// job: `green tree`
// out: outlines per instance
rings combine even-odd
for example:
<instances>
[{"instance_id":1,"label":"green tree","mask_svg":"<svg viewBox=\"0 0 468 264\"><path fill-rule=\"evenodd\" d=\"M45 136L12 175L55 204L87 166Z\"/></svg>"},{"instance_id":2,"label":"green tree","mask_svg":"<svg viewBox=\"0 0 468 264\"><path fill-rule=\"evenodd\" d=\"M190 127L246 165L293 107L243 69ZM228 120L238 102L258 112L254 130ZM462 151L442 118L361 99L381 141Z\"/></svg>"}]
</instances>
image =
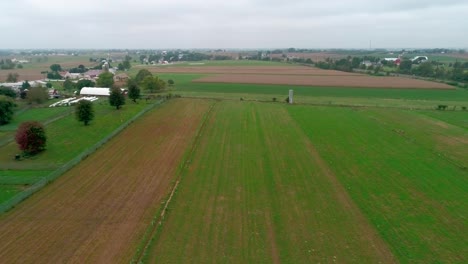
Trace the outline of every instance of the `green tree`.
<instances>
[{"instance_id":1,"label":"green tree","mask_svg":"<svg viewBox=\"0 0 468 264\"><path fill-rule=\"evenodd\" d=\"M14 112L13 109L16 105L15 104L11 98L3 95L0 95L0 125L6 124L8 123L12 120Z\"/></svg>"},{"instance_id":2,"label":"green tree","mask_svg":"<svg viewBox=\"0 0 468 264\"><path fill-rule=\"evenodd\" d=\"M15 135L15 139L20 149L25 153L30 155L35 154L41 151L45 150L46 143L47 139L44 127L40 123L33 121L28 121L22 123L19 127Z\"/></svg>"},{"instance_id":3,"label":"green tree","mask_svg":"<svg viewBox=\"0 0 468 264\"><path fill-rule=\"evenodd\" d=\"M53 87L52 83L48 82L46 84L47 89L48 88L52 88Z\"/></svg>"},{"instance_id":4,"label":"green tree","mask_svg":"<svg viewBox=\"0 0 468 264\"><path fill-rule=\"evenodd\" d=\"M109 87L109 88L113 87L114 83L113 74L109 72L102 72L98 77L98 81L97 79L96 86L99 87Z\"/></svg>"},{"instance_id":5,"label":"green tree","mask_svg":"<svg viewBox=\"0 0 468 264\"><path fill-rule=\"evenodd\" d=\"M80 100L76 105L75 112L77 120L81 122L83 122L86 127L92 119L93 121L94 115L94 111L92 102L87 100Z\"/></svg>"},{"instance_id":6,"label":"green tree","mask_svg":"<svg viewBox=\"0 0 468 264\"><path fill-rule=\"evenodd\" d=\"M129 79L127 83L128 89L128 97L134 101L132 102L136 102L136 99L139 99L140 95L140 89L135 81L131 79Z\"/></svg>"},{"instance_id":7,"label":"green tree","mask_svg":"<svg viewBox=\"0 0 468 264\"><path fill-rule=\"evenodd\" d=\"M75 85L71 80L67 78L64 82L63 84L63 88L66 90L71 91L69 90L73 90L75 89Z\"/></svg>"},{"instance_id":8,"label":"green tree","mask_svg":"<svg viewBox=\"0 0 468 264\"><path fill-rule=\"evenodd\" d=\"M47 78L50 79L54 79L58 80L63 78L62 77L58 72L50 72L48 73L47 74Z\"/></svg>"},{"instance_id":9,"label":"green tree","mask_svg":"<svg viewBox=\"0 0 468 264\"><path fill-rule=\"evenodd\" d=\"M57 72L62 71L62 69L60 65L58 64L52 64L50 67L50 68L53 72Z\"/></svg>"},{"instance_id":10,"label":"green tree","mask_svg":"<svg viewBox=\"0 0 468 264\"><path fill-rule=\"evenodd\" d=\"M124 65L121 63L119 63L118 66L118 70L120 71L124 71L125 69Z\"/></svg>"},{"instance_id":11,"label":"green tree","mask_svg":"<svg viewBox=\"0 0 468 264\"><path fill-rule=\"evenodd\" d=\"M127 55L126 56L124 62L123 60L123 65L124 69L129 70L131 67L131 62L130 64L131 58L131 57Z\"/></svg>"},{"instance_id":12,"label":"green tree","mask_svg":"<svg viewBox=\"0 0 468 264\"><path fill-rule=\"evenodd\" d=\"M146 69L141 69L137 74L134 80L135 80L138 85L142 85L141 84L145 77L149 76L153 76L151 75L153 74Z\"/></svg>"},{"instance_id":13,"label":"green tree","mask_svg":"<svg viewBox=\"0 0 468 264\"><path fill-rule=\"evenodd\" d=\"M26 81L22 83L22 89L29 89L31 86L27 80Z\"/></svg>"},{"instance_id":14,"label":"green tree","mask_svg":"<svg viewBox=\"0 0 468 264\"><path fill-rule=\"evenodd\" d=\"M117 110L120 109L121 106L125 104L125 98L120 89L121 88L114 87L112 88L111 89L109 98L109 102L111 106L115 106Z\"/></svg>"},{"instance_id":15,"label":"green tree","mask_svg":"<svg viewBox=\"0 0 468 264\"><path fill-rule=\"evenodd\" d=\"M75 86L78 92L79 93L83 87L94 87L95 85L95 83L93 81L84 79L83 80L79 80L76 84Z\"/></svg>"},{"instance_id":16,"label":"green tree","mask_svg":"<svg viewBox=\"0 0 468 264\"><path fill-rule=\"evenodd\" d=\"M47 100L49 96L47 90L47 89L40 86L36 87L32 87L27 93L26 99L27 99L30 104L33 103L41 104Z\"/></svg>"},{"instance_id":17,"label":"green tree","mask_svg":"<svg viewBox=\"0 0 468 264\"><path fill-rule=\"evenodd\" d=\"M430 77L434 76L434 70L433 66L431 62L423 62L425 63L421 63L415 70L415 73L420 76L426 77Z\"/></svg>"},{"instance_id":18,"label":"green tree","mask_svg":"<svg viewBox=\"0 0 468 264\"><path fill-rule=\"evenodd\" d=\"M0 86L0 95L4 95L11 98L16 98L17 95L15 91L10 88L6 87Z\"/></svg>"},{"instance_id":19,"label":"green tree","mask_svg":"<svg viewBox=\"0 0 468 264\"><path fill-rule=\"evenodd\" d=\"M412 64L411 60L405 59L401 61L399 67L399 71L402 73L410 74L408 73L410 73L412 68Z\"/></svg>"},{"instance_id":20,"label":"green tree","mask_svg":"<svg viewBox=\"0 0 468 264\"><path fill-rule=\"evenodd\" d=\"M142 83L143 88L151 93L152 93L163 90L166 86L166 83L162 80L157 77L158 76L151 77L153 76L146 76Z\"/></svg>"},{"instance_id":21,"label":"green tree","mask_svg":"<svg viewBox=\"0 0 468 264\"><path fill-rule=\"evenodd\" d=\"M18 81L19 74L17 73L9 73L7 77L6 82L10 82L13 83Z\"/></svg>"}]
</instances>

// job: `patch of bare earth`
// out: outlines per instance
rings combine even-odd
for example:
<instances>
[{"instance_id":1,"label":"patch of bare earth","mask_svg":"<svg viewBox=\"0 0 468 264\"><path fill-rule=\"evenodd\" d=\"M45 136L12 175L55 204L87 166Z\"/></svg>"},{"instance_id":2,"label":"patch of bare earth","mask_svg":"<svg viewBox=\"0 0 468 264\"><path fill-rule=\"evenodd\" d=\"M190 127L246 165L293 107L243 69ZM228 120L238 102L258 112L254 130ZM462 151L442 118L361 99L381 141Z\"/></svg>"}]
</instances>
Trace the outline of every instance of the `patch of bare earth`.
<instances>
[{"instance_id":1,"label":"patch of bare earth","mask_svg":"<svg viewBox=\"0 0 468 264\"><path fill-rule=\"evenodd\" d=\"M161 207L161 202L169 193L179 164L183 155L194 136L204 113L208 110L210 102L204 101L179 99L150 112L126 129L95 153L57 180L22 203L16 208L0 217L0 261L7 263L129 263L144 232L155 214Z\"/></svg>"},{"instance_id":2,"label":"patch of bare earth","mask_svg":"<svg viewBox=\"0 0 468 264\"><path fill-rule=\"evenodd\" d=\"M258 84L298 85L299 86L318 86L341 87L383 88L414 89L456 89L451 86L442 83L432 82L416 79L410 79L398 77L377 77L361 75L351 76L302 76L264 75L244 74L246 75L234 74L222 74L203 77L193 81L195 82L204 83L235 83Z\"/></svg>"},{"instance_id":3,"label":"patch of bare earth","mask_svg":"<svg viewBox=\"0 0 468 264\"><path fill-rule=\"evenodd\" d=\"M42 70L34 69L15 69L13 70L0 70L0 82L4 82L7 78L9 73L17 73L18 75L18 81L22 81L29 80L29 81L43 79L45 78L45 75L40 73L41 71Z\"/></svg>"}]
</instances>

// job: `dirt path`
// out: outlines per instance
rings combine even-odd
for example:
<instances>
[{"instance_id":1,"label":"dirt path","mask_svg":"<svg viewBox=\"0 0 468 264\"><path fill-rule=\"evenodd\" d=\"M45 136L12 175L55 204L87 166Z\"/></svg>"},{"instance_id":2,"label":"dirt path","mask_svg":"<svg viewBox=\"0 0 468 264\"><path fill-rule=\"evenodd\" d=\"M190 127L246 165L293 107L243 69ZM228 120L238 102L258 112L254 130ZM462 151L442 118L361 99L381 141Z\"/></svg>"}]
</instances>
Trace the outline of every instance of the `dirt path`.
<instances>
[{"instance_id":1,"label":"dirt path","mask_svg":"<svg viewBox=\"0 0 468 264\"><path fill-rule=\"evenodd\" d=\"M0 259L6 263L128 263L132 257L141 236L157 210L161 207L162 200L168 195L176 170L187 147L194 135L203 115L209 107L208 101L179 99L149 113L132 125L79 165L7 214L0 216Z\"/></svg>"}]
</instances>

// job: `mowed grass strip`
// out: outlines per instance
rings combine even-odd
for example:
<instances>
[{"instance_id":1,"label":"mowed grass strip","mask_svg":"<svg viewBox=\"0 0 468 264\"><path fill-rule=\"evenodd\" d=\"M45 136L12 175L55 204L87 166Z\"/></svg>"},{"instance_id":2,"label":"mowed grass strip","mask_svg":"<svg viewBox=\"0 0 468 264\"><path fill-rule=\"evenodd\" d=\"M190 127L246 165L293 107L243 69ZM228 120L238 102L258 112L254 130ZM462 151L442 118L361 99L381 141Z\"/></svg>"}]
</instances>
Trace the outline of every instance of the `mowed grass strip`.
<instances>
[{"instance_id":1,"label":"mowed grass strip","mask_svg":"<svg viewBox=\"0 0 468 264\"><path fill-rule=\"evenodd\" d=\"M146 262L153 263L281 263L346 262L393 263L393 257L387 247L342 189L309 143L307 137L296 125L282 105L245 102L223 102L218 104L202 135L200 145L190 166L183 174L177 193L169 207L169 212L163 225L147 255Z\"/></svg>"},{"instance_id":2,"label":"mowed grass strip","mask_svg":"<svg viewBox=\"0 0 468 264\"><path fill-rule=\"evenodd\" d=\"M373 119L375 112L345 108L313 107L296 106L289 108L289 112L307 134L322 156L361 209L391 247L401 263L467 263L466 215L467 210L468 172L428 149L430 136L417 136L406 138L383 122L389 116L383 115L383 121ZM413 133L419 128L423 134L428 127L419 122L414 122L411 129ZM398 115L401 120L406 118L415 119L410 113L406 114L403 112Z\"/></svg>"},{"instance_id":3,"label":"mowed grass strip","mask_svg":"<svg viewBox=\"0 0 468 264\"><path fill-rule=\"evenodd\" d=\"M146 228L150 223L155 213L160 209L162 200L167 196L184 153L191 143L202 118L212 102L207 101L177 99L169 102L144 115L81 163L6 214L0 216L0 260L7 263L129 263Z\"/></svg>"}]
</instances>

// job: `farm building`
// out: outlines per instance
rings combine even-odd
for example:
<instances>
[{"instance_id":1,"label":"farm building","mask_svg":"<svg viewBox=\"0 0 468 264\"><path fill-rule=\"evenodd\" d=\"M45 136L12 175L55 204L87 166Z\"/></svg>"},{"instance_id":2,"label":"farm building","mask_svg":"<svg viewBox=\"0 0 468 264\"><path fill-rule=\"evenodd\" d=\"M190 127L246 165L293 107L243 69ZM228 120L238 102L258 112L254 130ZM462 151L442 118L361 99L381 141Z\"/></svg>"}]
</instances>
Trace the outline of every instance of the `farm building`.
<instances>
[{"instance_id":1,"label":"farm building","mask_svg":"<svg viewBox=\"0 0 468 264\"><path fill-rule=\"evenodd\" d=\"M83 87L80 92L80 95L87 96L109 96L110 94L110 88L105 88L87 87Z\"/></svg>"}]
</instances>

